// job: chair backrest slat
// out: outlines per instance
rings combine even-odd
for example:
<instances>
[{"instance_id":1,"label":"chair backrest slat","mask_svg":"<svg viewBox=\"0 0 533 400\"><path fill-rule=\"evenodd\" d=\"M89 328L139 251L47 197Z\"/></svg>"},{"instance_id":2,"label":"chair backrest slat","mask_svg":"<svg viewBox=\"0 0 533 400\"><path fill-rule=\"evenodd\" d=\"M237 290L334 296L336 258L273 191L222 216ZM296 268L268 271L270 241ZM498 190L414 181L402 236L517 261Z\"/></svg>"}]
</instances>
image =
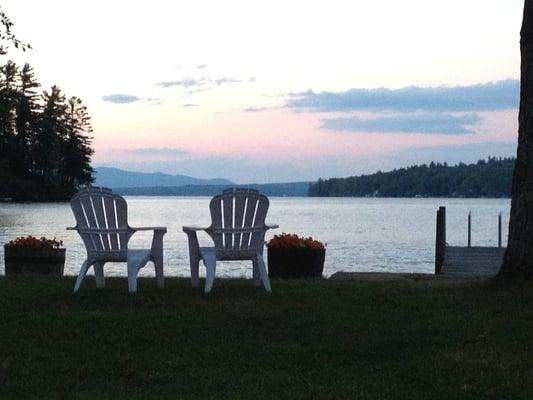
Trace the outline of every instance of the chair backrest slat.
<instances>
[{"instance_id":1,"label":"chair backrest slat","mask_svg":"<svg viewBox=\"0 0 533 400\"><path fill-rule=\"evenodd\" d=\"M221 200L220 196L215 196L210 203L210 211L212 222L212 227L222 227L222 207ZM217 249L223 248L222 234L216 234L212 236L213 240Z\"/></svg>"},{"instance_id":2,"label":"chair backrest slat","mask_svg":"<svg viewBox=\"0 0 533 400\"><path fill-rule=\"evenodd\" d=\"M103 196L95 196L91 196L91 200L95 214L95 218L97 222L97 226L104 232L108 227L104 210L103 200ZM101 233L100 236L100 240L102 244L104 250L110 250L109 234Z\"/></svg>"},{"instance_id":3,"label":"chair backrest slat","mask_svg":"<svg viewBox=\"0 0 533 400\"><path fill-rule=\"evenodd\" d=\"M268 202L258 201L256 213L254 220L253 227L259 227L265 225L265 220L269 205ZM261 247L264 241L265 231L254 231L251 235L250 243L249 247L256 248Z\"/></svg>"},{"instance_id":4,"label":"chair backrest slat","mask_svg":"<svg viewBox=\"0 0 533 400\"><path fill-rule=\"evenodd\" d=\"M238 196L235 198L234 219L234 228L243 228L244 216L244 212L247 200L247 197L243 196ZM233 249L241 249L241 243L242 233L234 233Z\"/></svg>"},{"instance_id":5,"label":"chair backrest slat","mask_svg":"<svg viewBox=\"0 0 533 400\"><path fill-rule=\"evenodd\" d=\"M86 221L87 227L95 229L95 228L99 228L96 218L92 203L92 200L90 196L84 196L80 198L81 204ZM91 234L90 239L92 242L94 250L100 251L104 248L100 238L98 234Z\"/></svg>"},{"instance_id":6,"label":"chair backrest slat","mask_svg":"<svg viewBox=\"0 0 533 400\"><path fill-rule=\"evenodd\" d=\"M246 211L244 223L244 227L248 228L253 226L254 218L259 199L255 198L248 198L247 206ZM242 234L242 241L241 248L249 248L250 243L250 239L251 233L247 232Z\"/></svg>"},{"instance_id":7,"label":"chair backrest slat","mask_svg":"<svg viewBox=\"0 0 533 400\"><path fill-rule=\"evenodd\" d=\"M78 228L89 228L86 216L81 201L71 201L71 207L75 217ZM95 246L92 239L90 235L81 235L82 239L88 251L95 250Z\"/></svg>"},{"instance_id":8,"label":"chair backrest slat","mask_svg":"<svg viewBox=\"0 0 533 400\"><path fill-rule=\"evenodd\" d=\"M229 250L233 249L233 236L231 230L233 227L233 206L234 198L230 196L222 196L223 212L224 216L223 221L223 228L227 231L224 235L224 249Z\"/></svg>"},{"instance_id":9,"label":"chair backrest slat","mask_svg":"<svg viewBox=\"0 0 533 400\"><path fill-rule=\"evenodd\" d=\"M115 201L112 197L108 196L104 196L103 199L105 207L106 218L108 227L112 229L117 227L117 223L115 211ZM118 234L110 233L109 237L111 249L116 250L120 249L118 237Z\"/></svg>"},{"instance_id":10,"label":"chair backrest slat","mask_svg":"<svg viewBox=\"0 0 533 400\"><path fill-rule=\"evenodd\" d=\"M115 208L114 211L116 216L117 224L117 228L128 228L127 215L128 213L127 208L127 204L124 198L120 197L122 196L115 195L113 199L114 199L114 204ZM127 234L123 233L124 234L119 234L119 247L122 251L127 249L127 245L129 238Z\"/></svg>"}]
</instances>

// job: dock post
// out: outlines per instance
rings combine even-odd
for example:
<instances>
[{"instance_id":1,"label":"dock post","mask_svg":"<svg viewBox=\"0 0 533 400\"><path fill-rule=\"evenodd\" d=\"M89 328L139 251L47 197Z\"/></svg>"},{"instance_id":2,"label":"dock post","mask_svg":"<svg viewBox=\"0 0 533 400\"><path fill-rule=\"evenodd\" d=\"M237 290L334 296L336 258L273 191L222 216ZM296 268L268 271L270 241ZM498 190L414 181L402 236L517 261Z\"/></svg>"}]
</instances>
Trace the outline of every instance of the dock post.
<instances>
[{"instance_id":1,"label":"dock post","mask_svg":"<svg viewBox=\"0 0 533 400\"><path fill-rule=\"evenodd\" d=\"M436 227L436 239L435 262L435 274L439 274L441 270L442 266L444 262L446 243L446 208L442 206L437 210Z\"/></svg>"},{"instance_id":2,"label":"dock post","mask_svg":"<svg viewBox=\"0 0 533 400\"><path fill-rule=\"evenodd\" d=\"M498 217L498 247L501 248L502 246L502 214L500 210Z\"/></svg>"},{"instance_id":3,"label":"dock post","mask_svg":"<svg viewBox=\"0 0 533 400\"><path fill-rule=\"evenodd\" d=\"M468 218L468 248L472 247L471 246L471 211L469 211Z\"/></svg>"}]
</instances>

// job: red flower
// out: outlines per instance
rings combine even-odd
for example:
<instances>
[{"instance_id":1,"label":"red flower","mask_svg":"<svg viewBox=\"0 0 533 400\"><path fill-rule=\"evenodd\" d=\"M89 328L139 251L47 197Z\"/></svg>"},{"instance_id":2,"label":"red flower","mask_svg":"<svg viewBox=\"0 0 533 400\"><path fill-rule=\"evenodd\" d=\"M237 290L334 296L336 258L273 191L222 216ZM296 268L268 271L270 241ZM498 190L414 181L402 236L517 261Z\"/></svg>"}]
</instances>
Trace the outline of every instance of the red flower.
<instances>
[{"instance_id":1,"label":"red flower","mask_svg":"<svg viewBox=\"0 0 533 400\"><path fill-rule=\"evenodd\" d=\"M10 241L5 245L9 247L28 248L47 248L51 249L55 248L59 248L64 245L62 240L58 241L55 237L52 239L46 239L44 236L38 239L30 235L26 237L19 237L14 240Z\"/></svg>"},{"instance_id":2,"label":"red flower","mask_svg":"<svg viewBox=\"0 0 533 400\"><path fill-rule=\"evenodd\" d=\"M272 248L292 248L297 247L313 249L324 249L326 245L321 242L316 240L311 237L300 237L295 234L291 234L283 233L280 235L276 235L267 243L267 247Z\"/></svg>"}]
</instances>

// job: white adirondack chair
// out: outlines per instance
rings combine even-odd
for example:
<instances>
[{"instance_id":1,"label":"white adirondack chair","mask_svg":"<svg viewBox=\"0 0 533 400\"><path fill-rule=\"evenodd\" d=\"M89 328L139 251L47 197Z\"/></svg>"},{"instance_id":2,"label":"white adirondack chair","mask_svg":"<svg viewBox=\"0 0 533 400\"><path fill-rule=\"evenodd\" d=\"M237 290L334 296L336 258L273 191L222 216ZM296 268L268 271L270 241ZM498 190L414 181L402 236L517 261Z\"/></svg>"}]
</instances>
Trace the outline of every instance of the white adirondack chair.
<instances>
[{"instance_id":1,"label":"white adirondack chair","mask_svg":"<svg viewBox=\"0 0 533 400\"><path fill-rule=\"evenodd\" d=\"M214 282L217 260L251 260L253 265L253 274L254 282L261 283L267 291L271 291L270 283L263 258L264 237L267 229L278 228L278 225L265 225L265 219L269 205L269 201L267 197L252 189L238 188L224 190L222 194L216 196L210 201L211 226L205 228L190 226L184 226L183 231L187 234L188 238L191 274L191 282L194 287L199 286L199 261L203 260L206 270L205 293L209 293L212 288ZM200 247L197 236L197 231L205 231L212 239L215 247Z\"/></svg>"},{"instance_id":2,"label":"white adirondack chair","mask_svg":"<svg viewBox=\"0 0 533 400\"><path fill-rule=\"evenodd\" d=\"M113 193L110 189L98 187L90 187L82 189L72 197L70 204L76 220L76 227L66 229L77 230L85 245L87 252L87 258L82 265L73 291L78 290L89 268L93 265L97 287L104 287L105 283L103 269L105 262L127 262L128 284L129 292L135 292L137 288L137 279L138 271L150 261L154 263L158 287L163 287L164 283L163 266L163 237L167 230L166 227L129 227L127 220L127 204L124 198ZM130 238L136 231L154 230L151 249L128 249L128 243Z\"/></svg>"}]
</instances>

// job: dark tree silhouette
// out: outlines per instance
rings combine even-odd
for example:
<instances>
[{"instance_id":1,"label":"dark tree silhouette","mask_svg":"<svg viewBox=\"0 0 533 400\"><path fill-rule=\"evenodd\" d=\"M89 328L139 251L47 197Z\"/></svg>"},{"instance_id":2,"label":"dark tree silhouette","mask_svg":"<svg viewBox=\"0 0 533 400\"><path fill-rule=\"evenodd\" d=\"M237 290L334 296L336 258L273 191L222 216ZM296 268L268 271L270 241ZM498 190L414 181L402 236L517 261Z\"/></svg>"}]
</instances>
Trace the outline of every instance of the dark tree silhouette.
<instances>
[{"instance_id":1,"label":"dark tree silhouette","mask_svg":"<svg viewBox=\"0 0 533 400\"><path fill-rule=\"evenodd\" d=\"M10 157L15 138L15 110L17 98L16 83L16 79L18 72L18 67L12 62L10 61L0 68L0 154L4 154Z\"/></svg>"},{"instance_id":2,"label":"dark tree silhouette","mask_svg":"<svg viewBox=\"0 0 533 400\"><path fill-rule=\"evenodd\" d=\"M92 130L86 108L79 98L73 97L67 101L58 86L54 86L48 91L38 92L40 85L35 78L32 68L27 64L21 69L9 60L4 66L0 66L0 197L10 197L17 200L59 200L68 199L76 190L78 186L93 182L93 170L90 164L92 154L90 134Z\"/></svg>"},{"instance_id":3,"label":"dark tree silhouette","mask_svg":"<svg viewBox=\"0 0 533 400\"><path fill-rule=\"evenodd\" d=\"M39 121L35 144L36 170L37 174L42 176L48 179L52 179L57 174L59 166L59 159L61 152L60 145L65 141L66 135L66 128L65 124L66 118L67 106L65 97L57 86L53 86L50 91L44 91L43 95L44 107Z\"/></svg>"},{"instance_id":4,"label":"dark tree silhouette","mask_svg":"<svg viewBox=\"0 0 533 400\"><path fill-rule=\"evenodd\" d=\"M39 95L36 89L40 88L40 84L36 81L32 67L28 64L25 64L20 73L20 85L16 113L17 146L16 150L17 164L15 168L17 174L24 176L29 176L29 174L34 172L35 167L31 151L31 147L35 140L36 133L38 130L38 119L42 108L39 102Z\"/></svg>"},{"instance_id":5,"label":"dark tree silhouette","mask_svg":"<svg viewBox=\"0 0 533 400\"><path fill-rule=\"evenodd\" d=\"M90 146L92 137L88 136L92 133L92 128L90 124L90 118L87 113L86 106L83 105L82 100L76 97L71 97L68 101L66 115L66 136L62 148L62 152L60 174L62 178L62 185L73 188L81 184L90 183L94 180L92 176L94 171L90 165L91 155L94 153Z\"/></svg>"},{"instance_id":6,"label":"dark tree silhouette","mask_svg":"<svg viewBox=\"0 0 533 400\"><path fill-rule=\"evenodd\" d=\"M25 51L32 48L29 44L21 42L19 39L17 39L13 32L13 24L6 14L0 9L0 55L4 55L7 54L10 45Z\"/></svg>"},{"instance_id":7,"label":"dark tree silhouette","mask_svg":"<svg viewBox=\"0 0 533 400\"><path fill-rule=\"evenodd\" d=\"M511 212L510 216L508 245L501 270L499 275L503 277L533 278L533 19L533 0L525 0L520 44L521 54L521 78L518 141L517 157L513 175Z\"/></svg>"}]
</instances>

